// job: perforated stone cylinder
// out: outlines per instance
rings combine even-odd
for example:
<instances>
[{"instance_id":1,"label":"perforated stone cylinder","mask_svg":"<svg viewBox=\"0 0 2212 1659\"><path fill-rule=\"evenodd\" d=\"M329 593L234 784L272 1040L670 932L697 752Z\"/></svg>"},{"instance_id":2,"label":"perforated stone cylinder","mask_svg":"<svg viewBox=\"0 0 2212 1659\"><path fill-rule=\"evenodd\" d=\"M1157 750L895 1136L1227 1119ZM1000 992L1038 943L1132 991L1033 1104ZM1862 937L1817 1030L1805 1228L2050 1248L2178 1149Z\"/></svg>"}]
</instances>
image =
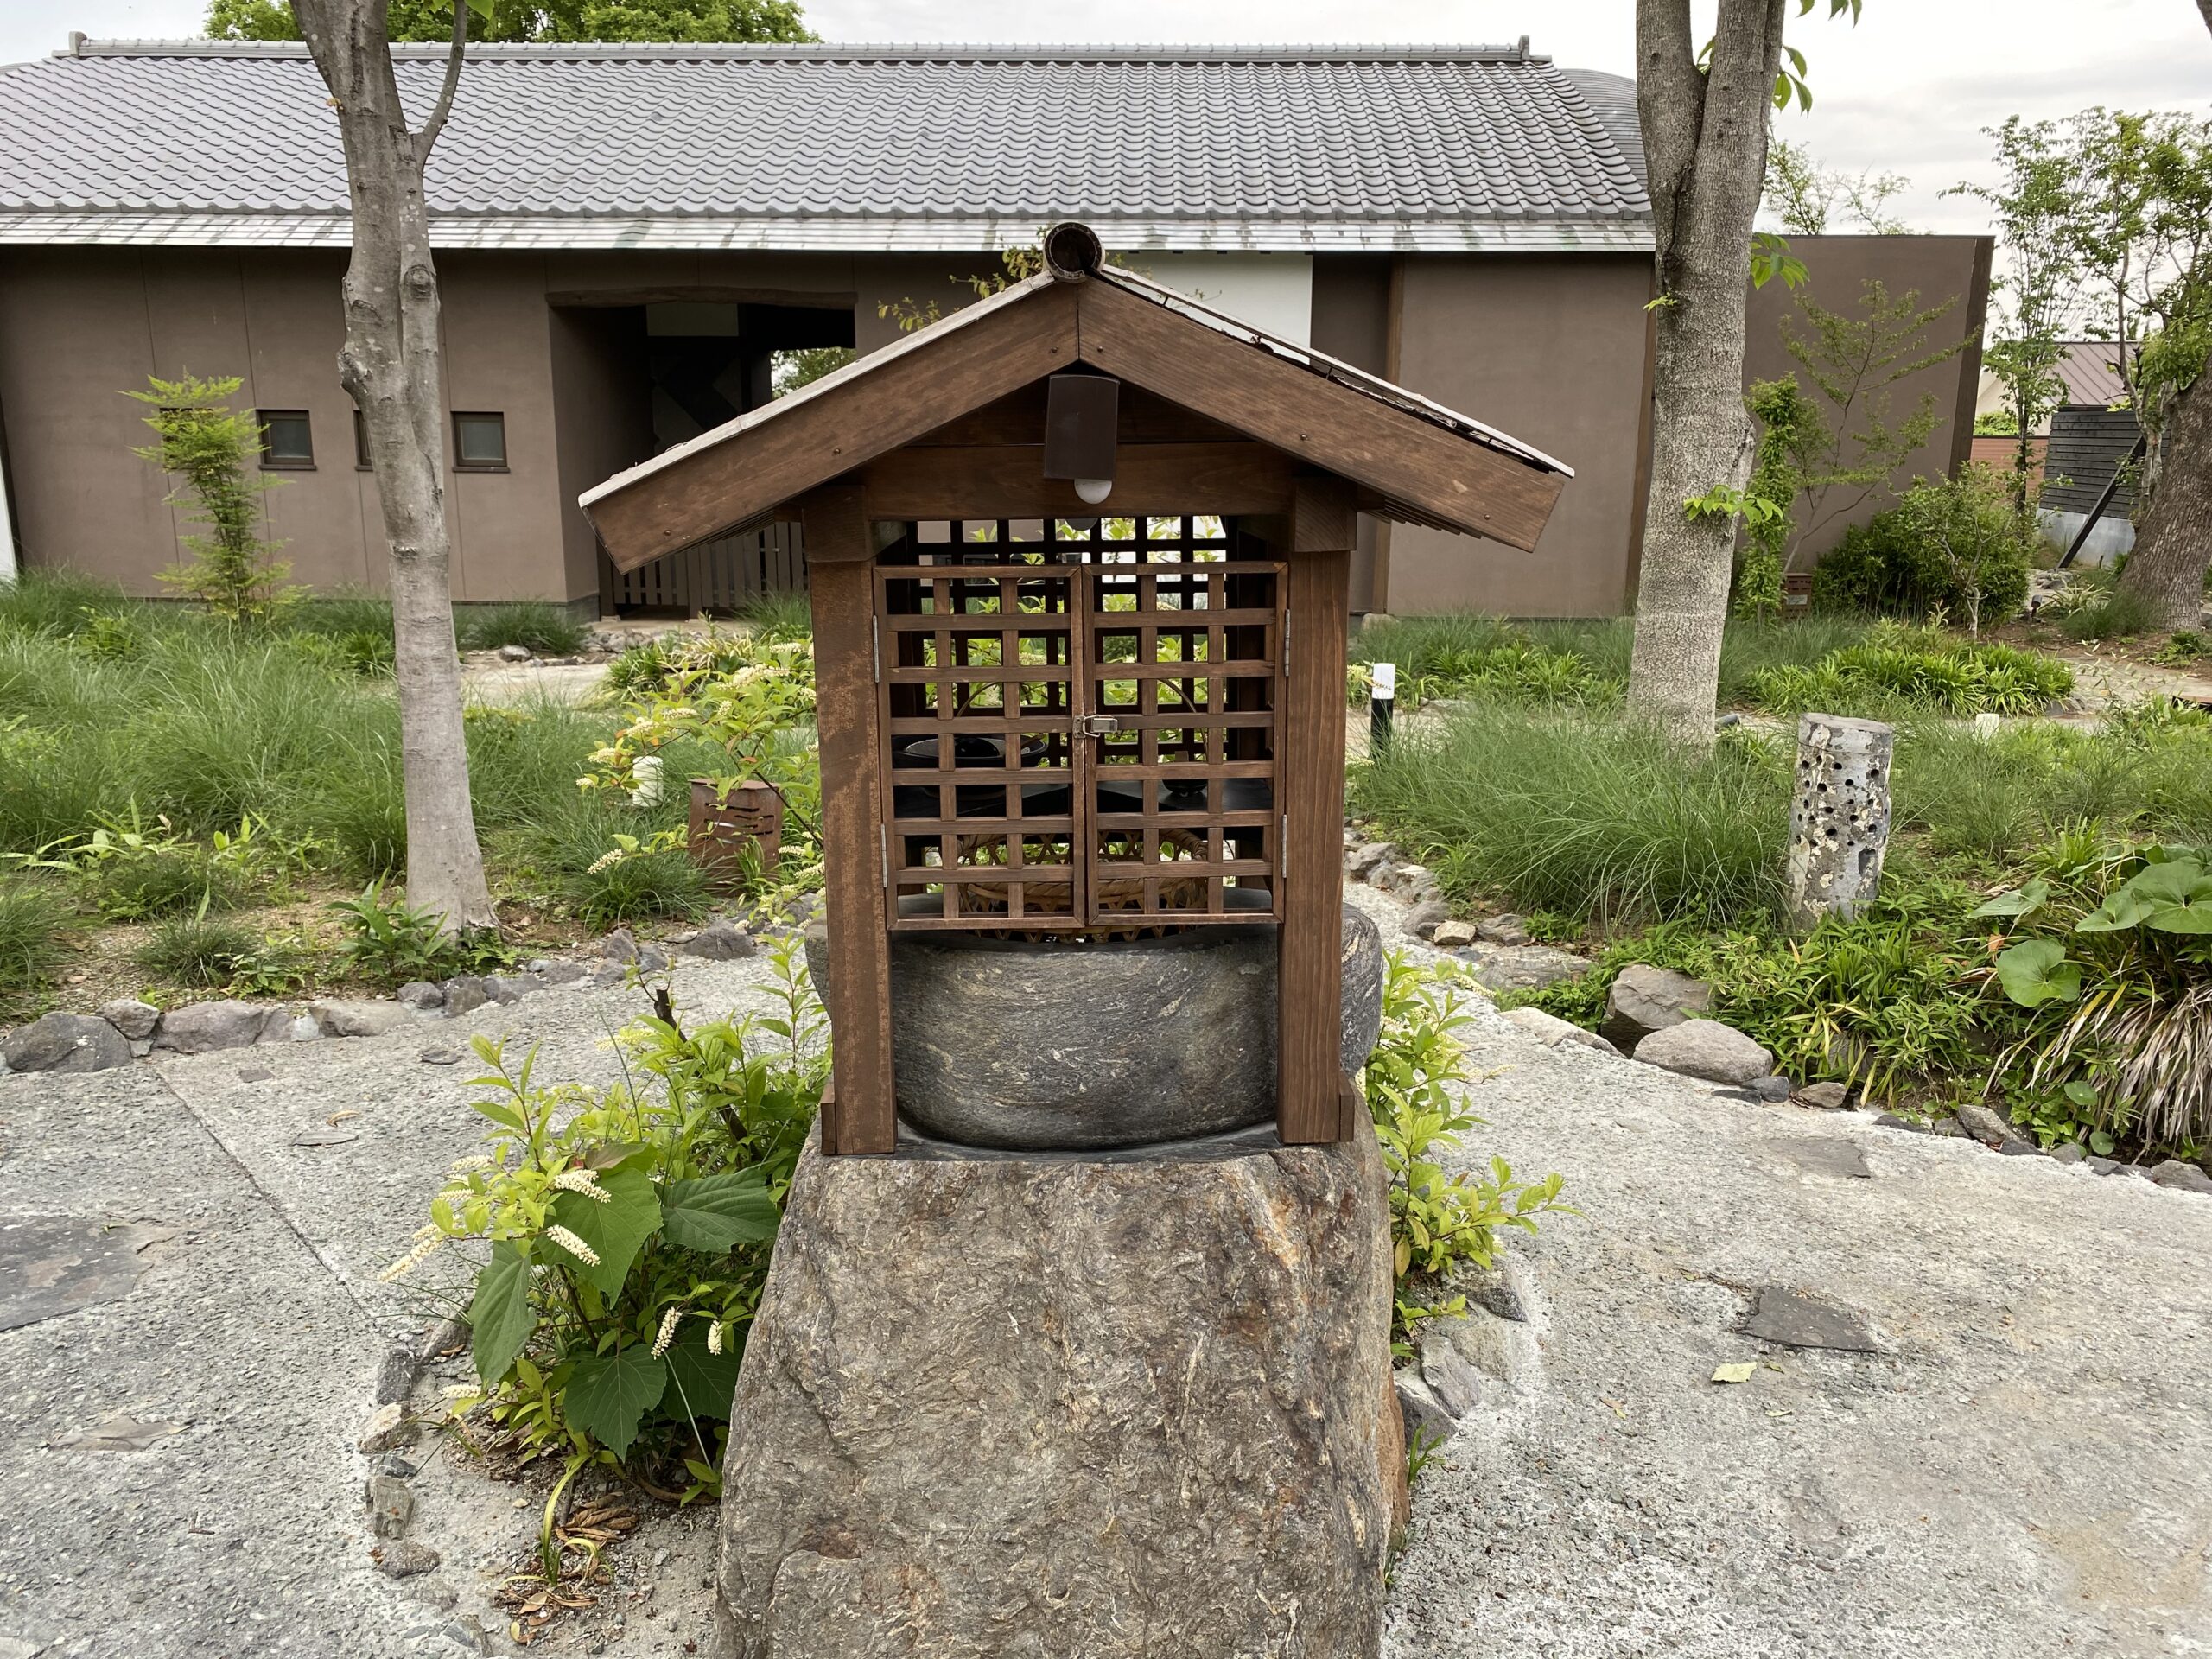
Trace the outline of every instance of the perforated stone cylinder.
<instances>
[{"instance_id":1,"label":"perforated stone cylinder","mask_svg":"<svg viewBox=\"0 0 2212 1659\"><path fill-rule=\"evenodd\" d=\"M1785 870L1785 900L1794 922L1808 929L1827 914L1856 916L1878 893L1891 822L1890 777L1894 741L1893 728L1880 722L1808 712L1801 717L1790 833Z\"/></svg>"}]
</instances>

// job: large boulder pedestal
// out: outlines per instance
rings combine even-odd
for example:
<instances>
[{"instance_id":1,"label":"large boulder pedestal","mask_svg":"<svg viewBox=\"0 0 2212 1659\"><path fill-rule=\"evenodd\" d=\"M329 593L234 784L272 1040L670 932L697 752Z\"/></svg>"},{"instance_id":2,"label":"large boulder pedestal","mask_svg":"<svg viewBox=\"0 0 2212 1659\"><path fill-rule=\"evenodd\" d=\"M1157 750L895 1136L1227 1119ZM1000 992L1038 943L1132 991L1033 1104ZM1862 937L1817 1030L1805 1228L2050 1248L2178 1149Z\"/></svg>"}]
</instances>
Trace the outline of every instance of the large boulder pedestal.
<instances>
[{"instance_id":1,"label":"large boulder pedestal","mask_svg":"<svg viewBox=\"0 0 2212 1659\"><path fill-rule=\"evenodd\" d=\"M1039 1153L955 1159L802 1156L743 1362L726 1459L718 1620L728 1659L1363 1659L1379 1651L1385 1554L1404 1501L1404 1455L1388 1351L1391 1275L1380 1154L1365 1127L1346 1145L1239 1150L1219 1144L1109 1160Z\"/></svg>"}]
</instances>

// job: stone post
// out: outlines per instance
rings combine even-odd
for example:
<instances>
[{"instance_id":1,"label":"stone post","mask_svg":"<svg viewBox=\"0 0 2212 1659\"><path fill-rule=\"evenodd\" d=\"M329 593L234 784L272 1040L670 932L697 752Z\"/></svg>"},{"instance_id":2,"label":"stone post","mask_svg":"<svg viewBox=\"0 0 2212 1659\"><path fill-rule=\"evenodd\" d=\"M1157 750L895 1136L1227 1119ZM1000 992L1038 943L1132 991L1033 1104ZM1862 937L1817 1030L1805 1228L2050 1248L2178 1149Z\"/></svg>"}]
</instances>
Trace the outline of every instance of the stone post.
<instances>
[{"instance_id":1,"label":"stone post","mask_svg":"<svg viewBox=\"0 0 2212 1659\"><path fill-rule=\"evenodd\" d=\"M1808 929L1825 915L1853 917L1873 899L1878 889L1891 821L1890 776L1895 732L1881 722L1808 712L1801 717L1789 840L1785 868L1785 905L1795 925Z\"/></svg>"}]
</instances>

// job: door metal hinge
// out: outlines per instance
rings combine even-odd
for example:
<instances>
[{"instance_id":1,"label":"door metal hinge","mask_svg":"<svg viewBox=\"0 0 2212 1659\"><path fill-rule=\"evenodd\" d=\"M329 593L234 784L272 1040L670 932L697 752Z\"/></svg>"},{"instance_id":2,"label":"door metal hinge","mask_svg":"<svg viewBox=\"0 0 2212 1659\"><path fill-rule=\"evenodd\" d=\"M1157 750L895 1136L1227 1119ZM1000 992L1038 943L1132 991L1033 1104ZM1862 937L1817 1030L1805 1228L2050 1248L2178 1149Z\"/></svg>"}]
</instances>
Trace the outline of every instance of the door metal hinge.
<instances>
[{"instance_id":1,"label":"door metal hinge","mask_svg":"<svg viewBox=\"0 0 2212 1659\"><path fill-rule=\"evenodd\" d=\"M1280 822L1278 855L1279 880L1287 882L1287 869L1288 818L1287 813L1281 816Z\"/></svg>"},{"instance_id":2,"label":"door metal hinge","mask_svg":"<svg viewBox=\"0 0 2212 1659\"><path fill-rule=\"evenodd\" d=\"M887 825L880 825L880 886L887 891L889 885L888 839Z\"/></svg>"},{"instance_id":3,"label":"door metal hinge","mask_svg":"<svg viewBox=\"0 0 2212 1659\"><path fill-rule=\"evenodd\" d=\"M1284 678L1290 677L1292 660L1290 647L1292 616L1287 607L1283 614L1281 645L1282 660L1281 670Z\"/></svg>"},{"instance_id":4,"label":"door metal hinge","mask_svg":"<svg viewBox=\"0 0 2212 1659\"><path fill-rule=\"evenodd\" d=\"M880 633L880 617L872 617L872 639L871 643L873 678L874 683L881 683Z\"/></svg>"},{"instance_id":5,"label":"door metal hinge","mask_svg":"<svg viewBox=\"0 0 2212 1659\"><path fill-rule=\"evenodd\" d=\"M1119 718L1114 715L1094 714L1077 716L1074 728L1075 731L1079 735L1099 736L1119 734L1122 728Z\"/></svg>"}]
</instances>

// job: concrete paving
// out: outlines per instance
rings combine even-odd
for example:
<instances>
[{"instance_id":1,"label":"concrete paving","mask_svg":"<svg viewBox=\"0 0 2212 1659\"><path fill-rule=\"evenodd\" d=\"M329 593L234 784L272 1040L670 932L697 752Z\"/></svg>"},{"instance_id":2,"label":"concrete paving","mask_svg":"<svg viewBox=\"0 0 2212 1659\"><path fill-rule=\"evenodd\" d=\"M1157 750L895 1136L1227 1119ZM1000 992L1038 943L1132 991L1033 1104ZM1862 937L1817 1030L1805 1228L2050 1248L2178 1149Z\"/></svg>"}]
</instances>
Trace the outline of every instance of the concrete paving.
<instances>
[{"instance_id":1,"label":"concrete paving","mask_svg":"<svg viewBox=\"0 0 2212 1659\"><path fill-rule=\"evenodd\" d=\"M1478 1006L1472 1100L1489 1121L1469 1151L1564 1174L1580 1214L1515 1247L1535 1356L1513 1388L1498 1387L1426 1470L1390 1599L1392 1659L1662 1655L2009 1659L2212 1653L2212 1440L2204 1362L2212 1306L2212 1199L1875 1126L1868 1116L1755 1104L1567 1044L1551 1050ZM604 1038L640 1007L636 992L569 988L374 1038L221 1052L85 1076L0 1079L0 1227L58 1217L120 1224L41 1295L106 1297L0 1332L0 1656L453 1656L455 1618L474 1611L498 1631L485 1592L535 1518L492 1482L426 1468L415 1533L447 1556L440 1573L394 1584L372 1570L355 1445L380 1357L435 1312L415 1292L378 1285L449 1161L477 1144L460 1065L426 1065L418 1054L478 1030L542 1040L544 1076L604 1083L616 1070ZM559 1636L550 1651L674 1655L703 1633L696 1573L710 1528L624 1545L663 1580L617 1635ZM1872 1353L1793 1349L1742 1333L1763 1291L1796 1293L1871 1333ZM702 1013L756 1005L765 962L681 964L678 998ZM1715 1367L1747 1362L1750 1382L1713 1384ZM1362 886L1355 898L1392 920L1393 902Z\"/></svg>"},{"instance_id":2,"label":"concrete paving","mask_svg":"<svg viewBox=\"0 0 2212 1659\"><path fill-rule=\"evenodd\" d=\"M2205 1366L2212 1315L2212 1199L2037 1158L2001 1157L1970 1141L1876 1128L1870 1116L1754 1103L1573 1044L1543 1050L1484 1005L1471 1035L1476 1066L1502 1069L1469 1096L1487 1121L1470 1150L1503 1154L1524 1175L1559 1170L1580 1216L1548 1219L1539 1238L1514 1245L1517 1281L1531 1286L1537 1363L1519 1389L1497 1389L1430 1465L1415 1489L1412 1540L1395 1572L1389 1654L1402 1658L1831 1656L1837 1659L2180 1656L2212 1653L2212 1396ZM1789 1348L1741 1333L1764 1288L1797 1292L1872 1332L1873 1354ZM1749 1383L1714 1384L1716 1367L1749 1361ZM1361 887L1359 900L1389 914L1389 900Z\"/></svg>"}]
</instances>

